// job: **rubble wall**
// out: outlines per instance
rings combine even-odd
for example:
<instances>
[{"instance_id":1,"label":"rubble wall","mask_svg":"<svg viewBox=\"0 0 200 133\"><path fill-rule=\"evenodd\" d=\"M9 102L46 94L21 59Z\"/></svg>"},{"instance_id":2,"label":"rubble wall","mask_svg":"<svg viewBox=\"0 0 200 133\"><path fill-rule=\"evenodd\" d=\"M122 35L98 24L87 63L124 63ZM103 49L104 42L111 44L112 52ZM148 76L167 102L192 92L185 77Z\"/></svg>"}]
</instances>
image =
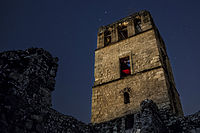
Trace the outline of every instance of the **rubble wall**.
<instances>
[{"instance_id":1,"label":"rubble wall","mask_svg":"<svg viewBox=\"0 0 200 133\"><path fill-rule=\"evenodd\" d=\"M55 83L55 79L57 68L57 63L58 59L53 57L46 51L42 49L35 48L31 48L24 51L11 51L0 53L0 133L65 133L86 133L90 132L89 126L81 122L70 116L64 115L52 109L51 108L51 93L54 89Z\"/></svg>"}]
</instances>

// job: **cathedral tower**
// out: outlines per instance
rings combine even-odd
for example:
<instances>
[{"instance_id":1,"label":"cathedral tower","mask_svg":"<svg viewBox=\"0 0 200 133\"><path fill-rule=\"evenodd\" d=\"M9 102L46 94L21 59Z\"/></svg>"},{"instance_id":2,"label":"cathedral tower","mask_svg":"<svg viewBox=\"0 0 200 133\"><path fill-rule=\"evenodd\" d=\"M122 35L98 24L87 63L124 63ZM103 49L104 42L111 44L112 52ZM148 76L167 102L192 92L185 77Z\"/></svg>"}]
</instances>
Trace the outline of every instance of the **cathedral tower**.
<instances>
[{"instance_id":1,"label":"cathedral tower","mask_svg":"<svg viewBox=\"0 0 200 133\"><path fill-rule=\"evenodd\" d=\"M91 123L98 123L106 121L126 115L132 114L138 111L141 100L150 99L157 103L158 107L168 109L177 115L183 115L182 109L178 93L176 89L174 80L171 68L167 54L164 42L159 33L155 25L149 12L147 11L140 11L109 25L100 27L98 33L97 48L95 51L95 73L94 71L95 80L92 92L92 112Z\"/></svg>"}]
</instances>

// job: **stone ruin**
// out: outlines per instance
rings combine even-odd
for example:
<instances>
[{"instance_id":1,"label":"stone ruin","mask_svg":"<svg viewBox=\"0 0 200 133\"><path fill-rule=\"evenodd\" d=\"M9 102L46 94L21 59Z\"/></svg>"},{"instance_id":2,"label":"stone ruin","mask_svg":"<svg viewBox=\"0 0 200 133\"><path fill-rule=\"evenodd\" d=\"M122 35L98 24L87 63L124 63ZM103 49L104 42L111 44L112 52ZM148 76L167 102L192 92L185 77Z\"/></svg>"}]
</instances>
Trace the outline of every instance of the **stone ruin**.
<instances>
[{"instance_id":1,"label":"stone ruin","mask_svg":"<svg viewBox=\"0 0 200 133\"><path fill-rule=\"evenodd\" d=\"M62 114L51 108L51 92L54 90L56 73L58 65L58 58L54 58L50 53L40 48L31 48L26 50L10 51L0 53L0 133L200 133L200 112L195 113L195 114L183 117L177 117L168 110L164 109L158 109L157 105L151 100L145 100L141 103L139 112L134 114L128 115L105 122L96 124L86 124L70 116Z\"/></svg>"}]
</instances>

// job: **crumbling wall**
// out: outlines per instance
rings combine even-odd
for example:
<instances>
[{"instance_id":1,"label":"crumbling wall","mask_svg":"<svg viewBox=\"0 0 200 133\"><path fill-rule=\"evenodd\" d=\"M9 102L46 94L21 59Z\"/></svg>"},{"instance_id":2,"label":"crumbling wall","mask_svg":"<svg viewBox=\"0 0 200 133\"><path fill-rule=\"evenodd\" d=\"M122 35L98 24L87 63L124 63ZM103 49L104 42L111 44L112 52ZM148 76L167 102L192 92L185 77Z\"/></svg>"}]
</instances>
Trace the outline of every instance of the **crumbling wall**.
<instances>
[{"instance_id":1,"label":"crumbling wall","mask_svg":"<svg viewBox=\"0 0 200 133\"><path fill-rule=\"evenodd\" d=\"M20 97L27 101L29 105L30 104L35 104L43 106L51 106L51 93L54 89L56 73L57 69L57 63L58 59L57 58L53 58L48 52L43 50L43 49L32 48L24 51L18 50L20 51L11 51L0 53L0 77L1 93L15 96L16 97Z\"/></svg>"},{"instance_id":2,"label":"crumbling wall","mask_svg":"<svg viewBox=\"0 0 200 133\"><path fill-rule=\"evenodd\" d=\"M93 125L93 129L95 129L97 133L200 133L200 112L195 113L195 114L183 117L178 117L174 114L172 114L170 110L166 109L161 109L159 110L156 104L151 100L147 100L149 99L143 101L140 105L140 111L137 113L130 115L129 115L114 119L113 120ZM129 120L132 119L132 122Z\"/></svg>"},{"instance_id":3,"label":"crumbling wall","mask_svg":"<svg viewBox=\"0 0 200 133\"><path fill-rule=\"evenodd\" d=\"M200 111L191 115L186 116L182 117L178 117L173 114L169 113L169 111L165 110L161 110L159 111L160 113L161 118L162 116L162 120L166 126L169 131L169 133L200 133Z\"/></svg>"},{"instance_id":4,"label":"crumbling wall","mask_svg":"<svg viewBox=\"0 0 200 133\"><path fill-rule=\"evenodd\" d=\"M0 133L62 133L66 132L75 133L85 133L90 132L89 126L79 121L72 117L64 115L50 108L51 106L51 93L54 89L55 83L55 79L57 68L57 63L58 59L53 57L46 51L42 49L35 48L31 48L24 51L11 51L0 53Z\"/></svg>"}]
</instances>

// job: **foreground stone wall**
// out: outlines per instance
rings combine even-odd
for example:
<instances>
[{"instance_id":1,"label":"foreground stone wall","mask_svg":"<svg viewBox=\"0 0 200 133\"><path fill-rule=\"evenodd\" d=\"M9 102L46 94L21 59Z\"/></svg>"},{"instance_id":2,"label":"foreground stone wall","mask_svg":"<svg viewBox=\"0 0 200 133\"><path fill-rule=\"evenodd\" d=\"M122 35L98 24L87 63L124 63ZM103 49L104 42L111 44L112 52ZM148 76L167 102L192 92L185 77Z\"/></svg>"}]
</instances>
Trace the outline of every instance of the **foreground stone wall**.
<instances>
[{"instance_id":1,"label":"foreground stone wall","mask_svg":"<svg viewBox=\"0 0 200 133\"><path fill-rule=\"evenodd\" d=\"M55 79L57 68L57 63L58 59L53 57L46 51L42 49L35 48L31 48L24 51L11 51L0 53L0 133L64 133L64 132L68 133L72 132L77 133L86 133L90 132L89 126L79 121L72 117L64 115L50 108L51 106L51 93L54 89L55 83Z\"/></svg>"},{"instance_id":2,"label":"foreground stone wall","mask_svg":"<svg viewBox=\"0 0 200 133\"><path fill-rule=\"evenodd\" d=\"M152 100L144 100L140 105L140 109L133 114L122 116L106 122L97 124L85 124L70 116L64 115L51 108L51 91L54 90L56 72L57 70L57 58L53 58L48 52L42 49L33 48L23 51L11 51L0 53L0 133L200 133L200 111L192 115L184 117L177 117L165 108L159 109Z\"/></svg>"}]
</instances>

